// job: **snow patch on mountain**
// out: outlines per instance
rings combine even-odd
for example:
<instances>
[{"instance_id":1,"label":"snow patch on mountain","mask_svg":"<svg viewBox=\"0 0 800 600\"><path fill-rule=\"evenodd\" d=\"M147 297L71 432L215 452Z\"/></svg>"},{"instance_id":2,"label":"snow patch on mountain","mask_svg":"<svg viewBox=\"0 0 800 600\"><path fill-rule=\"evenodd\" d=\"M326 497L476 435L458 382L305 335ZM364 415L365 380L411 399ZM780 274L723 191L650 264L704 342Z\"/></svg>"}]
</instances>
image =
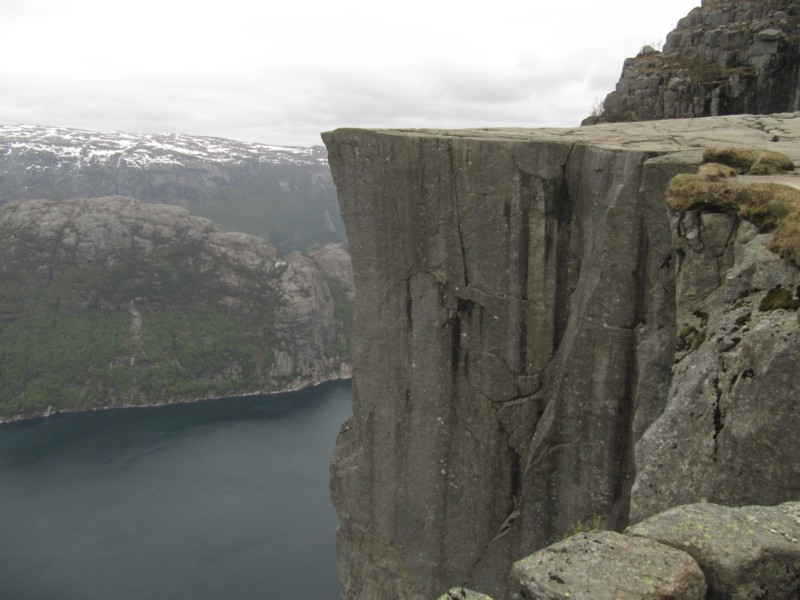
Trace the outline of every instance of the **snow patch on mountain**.
<instances>
[{"instance_id":1,"label":"snow patch on mountain","mask_svg":"<svg viewBox=\"0 0 800 600\"><path fill-rule=\"evenodd\" d=\"M8 158L15 156L39 159L29 165L34 169L50 167L79 169L84 166L109 163L130 168L146 169L160 165L190 166L198 161L207 161L230 164L254 163L327 165L327 155L322 145L306 148L242 142L215 137L193 136L175 133L163 134L134 134L118 132L105 133L69 128L28 125L0 125L0 155Z\"/></svg>"}]
</instances>

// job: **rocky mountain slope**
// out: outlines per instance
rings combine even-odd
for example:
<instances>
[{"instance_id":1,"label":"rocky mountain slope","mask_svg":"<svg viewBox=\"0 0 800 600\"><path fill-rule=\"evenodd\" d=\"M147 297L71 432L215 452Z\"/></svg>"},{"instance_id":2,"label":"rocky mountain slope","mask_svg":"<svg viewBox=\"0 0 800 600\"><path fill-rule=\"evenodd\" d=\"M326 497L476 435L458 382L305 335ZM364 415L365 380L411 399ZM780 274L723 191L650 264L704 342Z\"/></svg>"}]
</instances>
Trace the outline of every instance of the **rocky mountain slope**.
<instances>
[{"instance_id":1,"label":"rocky mountain slope","mask_svg":"<svg viewBox=\"0 0 800 600\"><path fill-rule=\"evenodd\" d=\"M0 125L0 204L12 200L85 198L115 195L130 196L144 201L184 206L194 214L207 217L234 230L264 237L282 252L301 250L313 245L344 241L344 233L334 188L328 169L324 147L292 148L240 142L225 139L174 134L146 134L102 133L54 127Z\"/></svg>"},{"instance_id":2,"label":"rocky mountain slope","mask_svg":"<svg viewBox=\"0 0 800 600\"><path fill-rule=\"evenodd\" d=\"M350 241L355 279L353 418L342 427L332 465L332 494L340 523L337 544L342 597L351 600L384 597L408 600L430 599L454 586L469 586L503 600L519 589L510 578L511 564L584 524L620 531L630 523L680 503L769 504L796 499L800 486L796 366L800 349L798 267L772 250L775 235L760 217L753 221L704 201L677 214L664 202L668 183L677 174L697 171L706 147L742 146L782 152L800 164L800 114L658 121L547 130L339 130L324 135ZM798 187L797 175L766 176Z\"/></svg>"},{"instance_id":3,"label":"rocky mountain slope","mask_svg":"<svg viewBox=\"0 0 800 600\"><path fill-rule=\"evenodd\" d=\"M87 199L12 201L0 206L0 417L29 416L54 410L153 404L249 392L282 390L347 375L347 335L341 315L336 315L331 287L346 288L348 278L322 272L318 263L299 252L282 256L263 239L222 229L207 219L193 216L184 208L144 203L130 198L116 196ZM320 251L347 263L337 246Z\"/></svg>"},{"instance_id":4,"label":"rocky mountain slope","mask_svg":"<svg viewBox=\"0 0 800 600\"><path fill-rule=\"evenodd\" d=\"M601 114L587 118L583 124L608 122L697 117L747 113L766 114L800 110L800 5L794 0L703 0L702 6L691 11L668 36L662 53L647 45L637 57L626 59L617 88L606 97Z\"/></svg>"}]
</instances>

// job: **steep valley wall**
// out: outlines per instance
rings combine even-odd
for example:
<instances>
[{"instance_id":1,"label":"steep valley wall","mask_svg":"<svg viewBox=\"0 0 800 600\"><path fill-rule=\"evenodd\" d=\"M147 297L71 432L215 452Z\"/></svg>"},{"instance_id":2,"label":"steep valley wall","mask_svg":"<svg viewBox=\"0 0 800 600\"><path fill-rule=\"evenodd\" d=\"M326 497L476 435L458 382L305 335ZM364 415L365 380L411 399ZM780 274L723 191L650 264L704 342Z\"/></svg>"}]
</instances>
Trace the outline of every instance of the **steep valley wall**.
<instances>
[{"instance_id":1,"label":"steep valley wall","mask_svg":"<svg viewBox=\"0 0 800 600\"><path fill-rule=\"evenodd\" d=\"M673 478L650 452L664 452L664 437L641 444L647 430L686 396L675 391L674 373L691 370L695 354L676 356L676 338L684 316L703 307L735 259L730 227L722 243L731 245L728 264L714 254L716 283L697 293L699 256L693 264L675 239L676 224L664 202L665 185L675 174L696 169L703 146L748 145L781 150L800 160L800 116L737 117L624 124L553 130L338 130L324 135L350 242L355 278L353 416L342 428L332 464L331 493L340 521L338 544L341 597L348 600L383 597L410 600L434 597L453 585L466 585L501 598L510 597L509 565L598 516L603 528L621 530L631 521L671 506L676 500L666 481ZM697 467L694 478L719 477L731 485L733 469L746 475L751 466L734 450L728 461ZM711 429L683 427L701 445L718 445L720 415L708 408ZM786 489L774 493L771 502L792 499L800 474L791 471ZM739 502L759 503L762 489L754 485L736 496ZM747 291L755 303L775 283L770 277ZM695 493L688 479L680 501L701 501L708 490ZM788 286L798 274L790 269L777 275ZM797 329L796 314L787 315L782 326ZM722 235L712 222L703 236ZM769 393L782 397L791 381ZM647 483L636 480L639 471L650 474Z\"/></svg>"}]
</instances>

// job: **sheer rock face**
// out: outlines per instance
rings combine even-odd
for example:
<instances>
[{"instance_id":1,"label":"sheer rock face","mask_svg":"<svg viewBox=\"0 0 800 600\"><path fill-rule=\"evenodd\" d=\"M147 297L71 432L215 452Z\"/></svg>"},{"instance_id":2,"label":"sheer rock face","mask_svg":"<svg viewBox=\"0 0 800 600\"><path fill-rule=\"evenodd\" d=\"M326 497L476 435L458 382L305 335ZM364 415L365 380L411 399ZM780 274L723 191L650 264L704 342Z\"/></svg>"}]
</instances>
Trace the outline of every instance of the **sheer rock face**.
<instances>
[{"instance_id":1,"label":"sheer rock face","mask_svg":"<svg viewBox=\"0 0 800 600\"><path fill-rule=\"evenodd\" d=\"M785 117L740 117L586 127L570 130L378 131L340 130L324 135L350 241L355 281L353 418L343 426L332 463L330 488L339 518L338 551L342 599L432 598L457 584L481 590L497 598L508 598L510 564L570 532L576 523L600 515L603 527L620 529L628 524L632 484L637 470L633 448L664 409L670 394L680 296L676 292L676 263L669 212L662 197L672 175L695 168L703 145L754 145L797 153L800 118ZM788 140L771 143L767 127L782 127Z\"/></svg>"},{"instance_id":2,"label":"sheer rock face","mask_svg":"<svg viewBox=\"0 0 800 600\"><path fill-rule=\"evenodd\" d=\"M757 502L771 504L797 497L800 486L800 415L797 410L797 366L800 362L800 331L796 309L787 308L767 309L764 298L782 289L795 299L800 291L798 268L766 249L770 235L757 235L752 225L725 215L689 213L676 221L677 244L685 253L678 271L678 333L696 329L702 343L690 343L679 335L680 347L665 411L636 445L638 478L632 492L631 520L635 522L674 505L702 501L733 505ZM721 274L707 267L722 263ZM686 233L697 232L691 241L686 239Z\"/></svg>"},{"instance_id":3,"label":"sheer rock face","mask_svg":"<svg viewBox=\"0 0 800 600\"><path fill-rule=\"evenodd\" d=\"M645 46L637 57L627 59L615 91L606 97L601 115L587 118L586 124L610 121L630 121L712 116L744 113L765 114L800 110L800 7L795 0L742 1L738 0L704 0L703 5L692 10L667 37L663 52Z\"/></svg>"},{"instance_id":4,"label":"sheer rock face","mask_svg":"<svg viewBox=\"0 0 800 600\"><path fill-rule=\"evenodd\" d=\"M349 254L342 244L327 244L310 255L314 261L327 276L332 278L341 284L345 296L351 303L354 298L355 293L352 269L352 262Z\"/></svg>"}]
</instances>

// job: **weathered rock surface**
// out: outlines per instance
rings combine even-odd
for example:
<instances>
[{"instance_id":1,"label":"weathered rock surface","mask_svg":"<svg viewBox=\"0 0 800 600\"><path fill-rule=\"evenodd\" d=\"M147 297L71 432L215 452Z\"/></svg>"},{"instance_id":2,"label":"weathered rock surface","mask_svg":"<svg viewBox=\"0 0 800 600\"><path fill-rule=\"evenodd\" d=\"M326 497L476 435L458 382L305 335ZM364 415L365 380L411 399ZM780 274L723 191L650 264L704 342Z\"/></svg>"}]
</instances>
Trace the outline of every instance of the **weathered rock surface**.
<instances>
[{"instance_id":1,"label":"weathered rock surface","mask_svg":"<svg viewBox=\"0 0 800 600\"><path fill-rule=\"evenodd\" d=\"M692 10L667 37L662 53L646 47L634 58L627 59L615 91L606 96L601 114L585 119L584 124L611 121L630 121L712 116L743 113L766 114L800 110L800 7L795 0L742 1L737 0L703 0L702 6Z\"/></svg>"},{"instance_id":2,"label":"weathered rock surface","mask_svg":"<svg viewBox=\"0 0 800 600\"><path fill-rule=\"evenodd\" d=\"M621 598L664 600L706 600L706 585L703 573L689 554L650 539L631 537L608 531L593 533L580 533L548 547L514 564L513 575L519 582L523 598L527 600L617 600Z\"/></svg>"},{"instance_id":3,"label":"weathered rock surface","mask_svg":"<svg viewBox=\"0 0 800 600\"><path fill-rule=\"evenodd\" d=\"M57 201L36 200L11 202L0 206L0 357L0 416L39 414L51 407L59 410L114 405L151 404L238 393L287 389L341 376L347 369L347 354L338 347L340 331L326 278L312 259L297 253L284 257L261 238L225 230L176 206L145 204L125 196Z\"/></svg>"},{"instance_id":4,"label":"weathered rock surface","mask_svg":"<svg viewBox=\"0 0 800 600\"><path fill-rule=\"evenodd\" d=\"M512 563L558 539L576 523L600 515L604 529L621 529L629 523L631 489L642 459L633 449L663 412L670 397L678 329L689 297L703 303L710 291L709 276L723 282L735 261L720 259L694 289L673 245L671 217L662 197L672 175L697 168L703 146L743 145L782 150L800 163L800 114L649 122L550 130L377 131L341 130L324 135L349 237L355 282L353 418L342 428L332 464L331 489L339 519L338 551L342 599L432 598L455 585L465 585L503 599L514 589L507 576ZM731 223L710 218L709 247L729 243ZM756 252L743 252L737 273L748 274L747 262ZM785 437L786 457L797 451L797 437ZM792 499L789 483L770 502ZM771 141L775 129L781 130L780 142Z\"/></svg>"},{"instance_id":5,"label":"weathered rock surface","mask_svg":"<svg viewBox=\"0 0 800 600\"><path fill-rule=\"evenodd\" d=\"M663 413L636 444L637 478L632 493L631 518L634 522L674 505L702 501L731 505L759 503L771 504L800 496L800 415L797 410L798 385L797 369L800 359L800 331L796 309L762 310L762 302L771 290L785 289L792 298L798 296L798 268L766 249L769 235L757 235L753 225L722 214L691 212L674 219L677 246L680 256L677 279L679 345L667 404Z\"/></svg>"},{"instance_id":6,"label":"weathered rock surface","mask_svg":"<svg viewBox=\"0 0 800 600\"><path fill-rule=\"evenodd\" d=\"M489 596L461 587L454 587L440 597L439 600L492 600Z\"/></svg>"},{"instance_id":7,"label":"weathered rock surface","mask_svg":"<svg viewBox=\"0 0 800 600\"><path fill-rule=\"evenodd\" d=\"M310 254L311 257L319 266L322 271L329 277L334 279L341 285L344 295L351 303L354 298L355 290L353 277L351 257L345 248L340 244L327 244L317 251Z\"/></svg>"},{"instance_id":8,"label":"weathered rock surface","mask_svg":"<svg viewBox=\"0 0 800 600\"><path fill-rule=\"evenodd\" d=\"M710 504L698 504L675 507L625 530L627 535L645 537L676 548L692 556L701 567L708 583L710 600L744 600L758 598L766 600L790 600L800 597L800 502L791 502L775 506L749 506L741 508L732 508Z\"/></svg>"}]
</instances>

